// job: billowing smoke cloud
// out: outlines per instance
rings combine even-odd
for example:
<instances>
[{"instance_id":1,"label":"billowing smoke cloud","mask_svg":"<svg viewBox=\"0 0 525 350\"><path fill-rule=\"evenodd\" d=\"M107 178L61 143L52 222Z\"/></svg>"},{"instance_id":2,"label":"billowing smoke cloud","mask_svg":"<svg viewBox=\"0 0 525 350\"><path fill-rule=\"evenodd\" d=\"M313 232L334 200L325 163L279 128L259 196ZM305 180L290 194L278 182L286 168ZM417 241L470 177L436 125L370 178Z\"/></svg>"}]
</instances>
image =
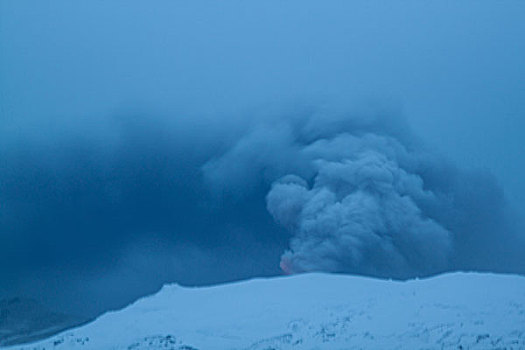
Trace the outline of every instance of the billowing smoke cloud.
<instances>
[{"instance_id":1,"label":"billowing smoke cloud","mask_svg":"<svg viewBox=\"0 0 525 350\"><path fill-rule=\"evenodd\" d=\"M301 120L294 117L276 124L257 127L223 156L208 163L204 169L209 182L215 187L234 186L241 191L248 191L256 180L272 184L266 197L267 209L276 221L291 233L290 247L282 256L280 266L285 273L316 271L346 272L385 277L403 278L428 275L453 269L487 269L520 270L519 249L525 248L508 226L503 195L493 179L484 174L473 174L460 171L428 150L414 137L400 119L369 115L333 115L324 111Z\"/></svg>"},{"instance_id":2,"label":"billowing smoke cloud","mask_svg":"<svg viewBox=\"0 0 525 350\"><path fill-rule=\"evenodd\" d=\"M42 298L46 304L89 315L120 306L173 280L185 284L207 284L257 276L308 271L336 271L387 277L404 278L460 269L525 273L523 247L501 189L487 172L462 171L426 148L391 109L375 111L347 108L353 113L340 113L336 108L296 108L266 114L261 111L251 124L232 116L207 120L208 132L199 132L203 117L182 121L176 118L144 116L113 117L91 130L79 122L74 126L59 124L40 138L28 135L29 127L17 134L4 133L0 167L0 294Z\"/></svg>"},{"instance_id":3,"label":"billowing smoke cloud","mask_svg":"<svg viewBox=\"0 0 525 350\"><path fill-rule=\"evenodd\" d=\"M344 159L339 162L316 161L318 173L310 190L307 184L296 181L288 182L286 178L275 184L268 195L268 209L277 221L288 224L296 234L291 243L291 249L282 258L281 266L285 272L296 272L317 270L328 271L347 271L374 274L397 275L406 271L427 273L438 271L446 267L451 251L450 232L425 214L417 204L418 198L433 197L432 193L425 192L420 176L408 173L383 154L370 151L355 155L355 159Z\"/></svg>"},{"instance_id":4,"label":"billowing smoke cloud","mask_svg":"<svg viewBox=\"0 0 525 350\"><path fill-rule=\"evenodd\" d=\"M67 312L92 315L121 306L168 283L207 284L282 273L279 260L287 272L318 270L339 271L394 277L407 277L457 269L525 272L523 247L502 190L488 172L462 169L485 166L493 170L522 216L525 211L525 169L523 165L525 117L525 57L525 28L525 1L498 6L491 2L406 2L386 5L382 2L340 0L332 3L305 0L220 2L138 1L0 0L0 296L28 296ZM460 169L425 148L396 115L398 105L425 142L443 151ZM326 109L312 106L339 106L350 98L361 107Z\"/></svg>"}]
</instances>

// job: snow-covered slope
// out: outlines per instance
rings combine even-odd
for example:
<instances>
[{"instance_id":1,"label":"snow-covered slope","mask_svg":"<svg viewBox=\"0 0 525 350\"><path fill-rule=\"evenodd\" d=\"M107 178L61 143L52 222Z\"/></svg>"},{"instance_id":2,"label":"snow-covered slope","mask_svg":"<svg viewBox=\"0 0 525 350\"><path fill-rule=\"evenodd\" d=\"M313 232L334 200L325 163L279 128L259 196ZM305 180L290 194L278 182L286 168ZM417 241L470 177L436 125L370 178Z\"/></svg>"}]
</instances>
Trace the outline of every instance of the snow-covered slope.
<instances>
[{"instance_id":1,"label":"snow-covered slope","mask_svg":"<svg viewBox=\"0 0 525 350\"><path fill-rule=\"evenodd\" d=\"M324 274L306 274L287 277L254 280L205 288L186 288L175 285L168 285L155 295L144 298L122 310L108 313L89 324L40 342L11 349L125 349L130 350L153 349L261 349L444 349L525 349L525 277L504 275L461 273L455 273L427 279L404 282L390 281L351 276Z\"/></svg>"}]
</instances>

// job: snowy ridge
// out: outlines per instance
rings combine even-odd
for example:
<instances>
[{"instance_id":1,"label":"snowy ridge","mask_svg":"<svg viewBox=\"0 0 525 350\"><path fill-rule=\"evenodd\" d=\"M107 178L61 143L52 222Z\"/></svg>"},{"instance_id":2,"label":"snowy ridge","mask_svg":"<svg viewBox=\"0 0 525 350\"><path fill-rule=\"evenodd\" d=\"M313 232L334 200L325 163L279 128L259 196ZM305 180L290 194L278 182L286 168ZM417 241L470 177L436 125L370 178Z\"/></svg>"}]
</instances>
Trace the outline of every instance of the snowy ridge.
<instances>
[{"instance_id":1,"label":"snowy ridge","mask_svg":"<svg viewBox=\"0 0 525 350\"><path fill-rule=\"evenodd\" d=\"M122 310L108 313L89 324L63 333L43 341L8 349L87 349L124 349L128 350L159 349L195 350L218 349L268 350L273 349L496 349L525 349L525 276L466 273L453 273L426 279L403 282L382 280L362 277L316 273L266 279L258 279L204 288L188 288L169 284L156 294L142 299Z\"/></svg>"}]
</instances>

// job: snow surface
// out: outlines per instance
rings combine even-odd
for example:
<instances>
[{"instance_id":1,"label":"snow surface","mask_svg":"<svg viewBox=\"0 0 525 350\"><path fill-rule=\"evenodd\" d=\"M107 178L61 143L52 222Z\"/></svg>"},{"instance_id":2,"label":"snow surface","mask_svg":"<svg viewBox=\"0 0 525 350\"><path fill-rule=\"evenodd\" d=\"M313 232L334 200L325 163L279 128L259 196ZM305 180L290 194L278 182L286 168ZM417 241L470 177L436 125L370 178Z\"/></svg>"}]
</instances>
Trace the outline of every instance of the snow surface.
<instances>
[{"instance_id":1,"label":"snow surface","mask_svg":"<svg viewBox=\"0 0 525 350\"><path fill-rule=\"evenodd\" d=\"M169 284L154 295L141 299L120 311L109 312L89 324L60 334L43 341L8 349L122 349L131 350L154 349L250 349L254 350L273 349L525 349L525 277L520 276L468 273L453 273L426 279L403 282L342 275L316 273L266 279L258 279L204 288L188 288Z\"/></svg>"}]
</instances>

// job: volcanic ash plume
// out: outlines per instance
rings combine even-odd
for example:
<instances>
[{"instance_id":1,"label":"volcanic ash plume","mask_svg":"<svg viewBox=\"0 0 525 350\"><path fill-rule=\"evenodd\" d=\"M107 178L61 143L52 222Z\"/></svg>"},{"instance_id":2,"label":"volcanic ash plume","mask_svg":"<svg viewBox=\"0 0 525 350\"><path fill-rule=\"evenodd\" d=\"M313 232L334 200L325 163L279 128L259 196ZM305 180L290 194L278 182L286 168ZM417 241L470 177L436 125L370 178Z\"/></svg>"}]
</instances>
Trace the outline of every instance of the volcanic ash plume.
<instances>
[{"instance_id":1,"label":"volcanic ash plume","mask_svg":"<svg viewBox=\"0 0 525 350\"><path fill-rule=\"evenodd\" d=\"M282 256L280 265L285 273L313 271L346 272L385 277L404 278L427 275L454 269L514 271L521 271L519 247L524 247L509 227L505 200L501 190L492 178L485 173L467 172L458 169L442 158L427 150L411 133L401 119L376 117L345 117L329 118L323 113L320 118L313 117L281 119L271 126L259 126L239 140L229 151L207 163L204 168L205 178L215 187L229 187L238 192L247 193L267 188L266 199L267 208L274 220L291 234L289 247Z\"/></svg>"},{"instance_id":2,"label":"volcanic ash plume","mask_svg":"<svg viewBox=\"0 0 525 350\"><path fill-rule=\"evenodd\" d=\"M386 145L383 138L372 135L361 137L342 135L333 140L314 143L303 150L308 154L329 155L342 146L342 155L331 160L313 159L311 164L315 172L311 187L302 178L291 175L276 181L267 196L267 208L276 221L283 224L293 232L290 248L282 257L281 266L285 272L290 273L316 270L325 271L346 271L377 275L398 275L401 270L405 273L431 273L446 268L451 251L451 234L447 229L425 214L417 203L422 200L431 201L434 197L433 193L424 189L422 178L400 166L392 149L381 149L369 141L376 140L376 145Z\"/></svg>"}]
</instances>

